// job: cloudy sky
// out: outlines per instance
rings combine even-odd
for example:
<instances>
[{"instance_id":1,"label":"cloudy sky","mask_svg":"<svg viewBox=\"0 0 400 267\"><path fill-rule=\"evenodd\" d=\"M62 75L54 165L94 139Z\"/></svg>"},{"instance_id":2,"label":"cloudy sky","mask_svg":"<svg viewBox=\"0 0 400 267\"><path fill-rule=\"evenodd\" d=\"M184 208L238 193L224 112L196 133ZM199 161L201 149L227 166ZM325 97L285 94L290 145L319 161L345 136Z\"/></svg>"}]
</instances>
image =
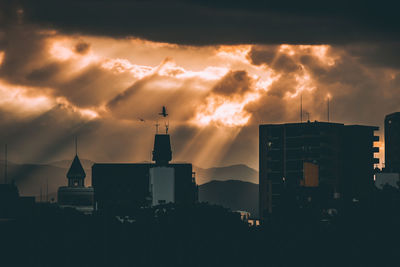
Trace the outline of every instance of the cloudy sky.
<instances>
[{"instance_id":1,"label":"cloudy sky","mask_svg":"<svg viewBox=\"0 0 400 267\"><path fill-rule=\"evenodd\" d=\"M383 121L385 114L400 110L400 26L396 16L397 7L381 1L378 7L371 1L335 1L330 5L325 1L280 1L276 3L257 1L104 1L3 1L0 8L0 143L8 143L10 160L18 162L44 162L72 158L74 153L73 137L79 136L79 153L81 157L100 162L134 162L150 160L156 124L160 124L160 131L165 131L164 123L169 123L175 161L191 162L198 166L205 167L242 163L258 168L258 124L263 123L299 122L299 99L302 94L304 112L309 113L310 120L327 121L327 100L330 99L331 121L346 123L374 125L382 127L379 133L383 142ZM168 122L157 115L165 104L169 113Z\"/></svg>"}]
</instances>

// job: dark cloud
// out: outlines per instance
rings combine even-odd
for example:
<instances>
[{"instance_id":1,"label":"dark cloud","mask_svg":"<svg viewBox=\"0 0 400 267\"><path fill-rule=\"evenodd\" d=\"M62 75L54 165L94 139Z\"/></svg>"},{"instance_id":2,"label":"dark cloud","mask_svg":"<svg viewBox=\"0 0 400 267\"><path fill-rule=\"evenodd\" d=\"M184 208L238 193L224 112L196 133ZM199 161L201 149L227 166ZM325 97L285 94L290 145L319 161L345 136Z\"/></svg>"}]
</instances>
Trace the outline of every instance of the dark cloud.
<instances>
[{"instance_id":1,"label":"dark cloud","mask_svg":"<svg viewBox=\"0 0 400 267\"><path fill-rule=\"evenodd\" d=\"M299 64L306 67L306 69L310 70L315 76L322 77L326 75L329 70L330 69L326 67L326 64L324 64L317 58L313 55L308 55L301 55L299 58Z\"/></svg>"},{"instance_id":2,"label":"dark cloud","mask_svg":"<svg viewBox=\"0 0 400 267\"><path fill-rule=\"evenodd\" d=\"M400 69L400 42L386 42L378 44L374 43L367 43L348 45L340 47L341 49L345 49L348 53L358 59L364 64L368 66L376 67L380 67L393 68Z\"/></svg>"},{"instance_id":3,"label":"dark cloud","mask_svg":"<svg viewBox=\"0 0 400 267\"><path fill-rule=\"evenodd\" d=\"M55 27L69 33L79 33L120 37L135 36L151 40L185 44L203 45L208 44L274 43L306 44L363 42L399 41L400 24L398 19L398 5L394 1L384 0L379 2L358 0L354 1L339 0L332 2L312 0L300 1L291 0L285 1L260 1L256 0L242 1L218 0L220 1L180 0L163 1L159 0L143 1L105 1L76 0L54 1L47 0L37 1L30 1L22 0L18 6L12 5L7 9L15 11L10 14L16 14L15 9L20 6L24 9L24 19L45 26Z\"/></svg>"},{"instance_id":4,"label":"dark cloud","mask_svg":"<svg viewBox=\"0 0 400 267\"><path fill-rule=\"evenodd\" d=\"M60 64L53 62L39 67L34 69L29 73L27 73L26 78L26 80L32 82L31 85L35 84L35 82L38 82L39 84L43 81L48 81L54 79L54 77L62 71L62 67Z\"/></svg>"},{"instance_id":5,"label":"dark cloud","mask_svg":"<svg viewBox=\"0 0 400 267\"><path fill-rule=\"evenodd\" d=\"M287 74L283 74L279 79L272 83L267 93L268 96L275 97L283 98L286 94L287 93L294 93L296 88L297 83L296 79L293 75Z\"/></svg>"},{"instance_id":6,"label":"dark cloud","mask_svg":"<svg viewBox=\"0 0 400 267\"><path fill-rule=\"evenodd\" d=\"M298 70L300 66L293 60L291 56L290 56L285 53L279 51L279 46L271 45L266 46L253 46L249 52L247 56L250 61L256 65L266 64L273 69L278 72L290 73Z\"/></svg>"},{"instance_id":7,"label":"dark cloud","mask_svg":"<svg viewBox=\"0 0 400 267\"><path fill-rule=\"evenodd\" d=\"M279 72L291 73L299 69L299 65L294 62L292 58L287 55L283 54L279 56L273 64L272 67Z\"/></svg>"},{"instance_id":8,"label":"dark cloud","mask_svg":"<svg viewBox=\"0 0 400 267\"><path fill-rule=\"evenodd\" d=\"M0 69L0 76L16 83L26 83L26 77L30 75L35 69L39 72L46 73L52 72L53 71L43 69L43 64L49 63L47 60L48 57L46 49L47 45L45 41L48 34L38 33L38 28L30 26L22 26L18 25L16 26L11 26L4 29L4 41L2 49L4 50L5 54L4 60Z\"/></svg>"},{"instance_id":9,"label":"dark cloud","mask_svg":"<svg viewBox=\"0 0 400 267\"><path fill-rule=\"evenodd\" d=\"M283 121L289 121L292 119L292 115L287 111L289 106L284 98L280 95L276 95L265 93L260 98L253 102L250 102L246 107L246 111L252 114L252 119L251 117L250 125L257 125L263 123L280 123Z\"/></svg>"},{"instance_id":10,"label":"dark cloud","mask_svg":"<svg viewBox=\"0 0 400 267\"><path fill-rule=\"evenodd\" d=\"M253 46L249 52L248 57L253 64L258 65L265 64L270 65L275 58L277 53L278 53L279 47L278 45L270 45L268 46Z\"/></svg>"},{"instance_id":11,"label":"dark cloud","mask_svg":"<svg viewBox=\"0 0 400 267\"><path fill-rule=\"evenodd\" d=\"M248 75L247 71L230 71L213 87L211 91L215 94L231 97L238 95L240 96L246 93L252 89L252 79Z\"/></svg>"},{"instance_id":12,"label":"dark cloud","mask_svg":"<svg viewBox=\"0 0 400 267\"><path fill-rule=\"evenodd\" d=\"M83 41L78 42L75 46L74 49L76 53L84 55L85 54L89 52L90 48L90 44Z\"/></svg>"}]
</instances>

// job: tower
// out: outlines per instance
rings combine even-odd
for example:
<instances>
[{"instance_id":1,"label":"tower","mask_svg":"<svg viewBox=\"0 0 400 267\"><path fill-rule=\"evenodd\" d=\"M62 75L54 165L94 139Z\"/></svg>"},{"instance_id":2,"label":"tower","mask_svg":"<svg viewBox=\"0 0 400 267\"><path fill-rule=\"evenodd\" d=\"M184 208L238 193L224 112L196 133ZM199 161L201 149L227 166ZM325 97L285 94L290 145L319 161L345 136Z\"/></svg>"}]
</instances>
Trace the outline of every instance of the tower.
<instances>
[{"instance_id":1,"label":"tower","mask_svg":"<svg viewBox=\"0 0 400 267\"><path fill-rule=\"evenodd\" d=\"M77 152L77 141L75 138L75 156L69 169L67 173L68 182L68 186L59 187L57 196L58 198L58 205L63 208L65 207L74 208L79 211L89 214L93 211L93 198L94 192L93 187L85 187L85 183L84 181L86 174L80 161Z\"/></svg>"},{"instance_id":2,"label":"tower","mask_svg":"<svg viewBox=\"0 0 400 267\"><path fill-rule=\"evenodd\" d=\"M78 155L76 154L74 159L69 170L66 175L68 179L68 187L83 187L85 186L84 181L86 174L83 168L79 159Z\"/></svg>"},{"instance_id":3,"label":"tower","mask_svg":"<svg viewBox=\"0 0 400 267\"><path fill-rule=\"evenodd\" d=\"M170 141L170 136L167 134L157 134L155 135L154 148L152 154L153 155L152 160L156 162L156 165L167 165L172 158L172 153Z\"/></svg>"},{"instance_id":4,"label":"tower","mask_svg":"<svg viewBox=\"0 0 400 267\"><path fill-rule=\"evenodd\" d=\"M67 176L68 180L68 187L83 187L85 186L84 181L86 174L79 159L78 154L78 141L76 135L75 138L75 155L74 159L66 176Z\"/></svg>"}]
</instances>

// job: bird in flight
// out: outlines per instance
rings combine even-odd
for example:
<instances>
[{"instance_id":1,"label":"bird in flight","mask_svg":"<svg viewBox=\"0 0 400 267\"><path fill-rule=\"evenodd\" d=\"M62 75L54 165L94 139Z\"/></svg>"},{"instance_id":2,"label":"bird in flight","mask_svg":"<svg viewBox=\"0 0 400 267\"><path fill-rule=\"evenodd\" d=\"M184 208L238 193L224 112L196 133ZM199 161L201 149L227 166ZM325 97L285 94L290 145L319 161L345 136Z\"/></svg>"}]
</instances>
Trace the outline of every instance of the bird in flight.
<instances>
[{"instance_id":1,"label":"bird in flight","mask_svg":"<svg viewBox=\"0 0 400 267\"><path fill-rule=\"evenodd\" d=\"M162 108L162 112L158 114L161 115L164 117L167 117L168 115L166 109L166 108L164 105Z\"/></svg>"}]
</instances>

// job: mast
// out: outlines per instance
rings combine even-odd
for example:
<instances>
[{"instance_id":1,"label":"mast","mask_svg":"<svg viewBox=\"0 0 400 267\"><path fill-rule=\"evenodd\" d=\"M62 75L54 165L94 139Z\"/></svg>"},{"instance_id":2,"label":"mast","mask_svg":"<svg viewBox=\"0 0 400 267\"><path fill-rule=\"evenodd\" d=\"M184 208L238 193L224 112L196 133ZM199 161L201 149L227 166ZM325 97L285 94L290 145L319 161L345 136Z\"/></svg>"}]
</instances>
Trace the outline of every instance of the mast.
<instances>
[{"instance_id":1,"label":"mast","mask_svg":"<svg viewBox=\"0 0 400 267\"><path fill-rule=\"evenodd\" d=\"M302 123L303 116L302 105L302 92L300 95L300 122Z\"/></svg>"}]
</instances>

